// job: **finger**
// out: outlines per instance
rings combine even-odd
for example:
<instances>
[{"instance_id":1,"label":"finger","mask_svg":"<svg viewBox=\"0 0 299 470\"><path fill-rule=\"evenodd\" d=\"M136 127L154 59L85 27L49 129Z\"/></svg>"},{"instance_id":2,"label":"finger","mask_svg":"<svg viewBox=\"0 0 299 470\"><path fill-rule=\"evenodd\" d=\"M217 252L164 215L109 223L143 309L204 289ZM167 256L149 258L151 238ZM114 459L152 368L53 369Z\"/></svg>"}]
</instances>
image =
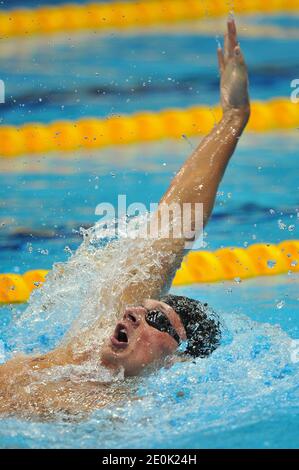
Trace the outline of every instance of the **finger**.
<instances>
[{"instance_id":1,"label":"finger","mask_svg":"<svg viewBox=\"0 0 299 470\"><path fill-rule=\"evenodd\" d=\"M224 59L225 63L226 63L229 57L229 52L228 54L229 46L229 41L228 34L227 31L224 35Z\"/></svg>"},{"instance_id":2,"label":"finger","mask_svg":"<svg viewBox=\"0 0 299 470\"><path fill-rule=\"evenodd\" d=\"M220 72L221 75L224 70L225 65L223 51L221 47L218 47L217 50L218 64Z\"/></svg>"},{"instance_id":3,"label":"finger","mask_svg":"<svg viewBox=\"0 0 299 470\"><path fill-rule=\"evenodd\" d=\"M235 21L233 17L234 16L231 16L228 21L230 24L229 26L233 34L237 37L237 30Z\"/></svg>"},{"instance_id":4,"label":"finger","mask_svg":"<svg viewBox=\"0 0 299 470\"><path fill-rule=\"evenodd\" d=\"M228 55L229 57L233 57L234 53L234 49L237 45L237 33L235 23L233 19L231 18L230 18L227 23L228 35Z\"/></svg>"}]
</instances>

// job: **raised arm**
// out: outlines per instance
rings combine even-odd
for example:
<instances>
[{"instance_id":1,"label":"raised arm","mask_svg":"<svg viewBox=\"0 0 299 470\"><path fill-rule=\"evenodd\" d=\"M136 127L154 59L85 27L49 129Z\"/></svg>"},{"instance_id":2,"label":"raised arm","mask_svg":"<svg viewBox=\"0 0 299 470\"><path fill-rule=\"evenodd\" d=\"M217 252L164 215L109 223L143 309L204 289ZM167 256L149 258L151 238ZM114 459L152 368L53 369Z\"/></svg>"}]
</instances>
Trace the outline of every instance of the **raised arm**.
<instances>
[{"instance_id":1,"label":"raised arm","mask_svg":"<svg viewBox=\"0 0 299 470\"><path fill-rule=\"evenodd\" d=\"M219 69L221 77L220 89L221 93L221 102L223 114L222 119L202 141L194 152L186 161L171 183L161 202L169 204L175 202L180 204L187 203L203 203L204 226L206 224L212 211L217 190L229 160L247 123L250 112L247 71L243 56L237 41L236 27L234 20L230 19L227 24L227 33L225 34L224 51L219 47L217 52L218 56Z\"/></svg>"},{"instance_id":2,"label":"raised arm","mask_svg":"<svg viewBox=\"0 0 299 470\"><path fill-rule=\"evenodd\" d=\"M175 203L182 208L184 203L203 203L203 226L207 223L213 207L217 190L230 158L247 123L250 113L247 70L243 56L237 41L237 34L234 19L229 19L227 23L227 31L224 37L224 51L219 47L217 52L220 75L221 104L223 113L221 120L201 142L197 148L187 160L172 181L168 189L161 200L155 217L161 218L161 210L164 204L170 206ZM156 253L158 262L152 263L151 276L125 287L120 304L135 303L146 297L156 297L169 286L183 258L185 243L184 237L180 238L169 237L153 240L151 252L145 252L142 261L145 265L150 263L149 257ZM191 211L191 224L194 225L194 211Z\"/></svg>"}]
</instances>

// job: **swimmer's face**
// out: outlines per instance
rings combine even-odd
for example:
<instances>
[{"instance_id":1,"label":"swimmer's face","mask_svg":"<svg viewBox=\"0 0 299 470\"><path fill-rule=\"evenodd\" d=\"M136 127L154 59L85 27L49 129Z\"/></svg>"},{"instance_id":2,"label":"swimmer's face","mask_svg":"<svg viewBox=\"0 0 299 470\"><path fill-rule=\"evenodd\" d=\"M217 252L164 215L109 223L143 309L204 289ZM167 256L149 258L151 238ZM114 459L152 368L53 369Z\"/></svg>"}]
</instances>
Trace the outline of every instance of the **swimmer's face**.
<instances>
[{"instance_id":1,"label":"swimmer's face","mask_svg":"<svg viewBox=\"0 0 299 470\"><path fill-rule=\"evenodd\" d=\"M124 312L122 320L118 322L112 336L106 342L102 351L101 359L103 364L108 367L115 368L124 367L125 375L129 376L138 375L147 365L156 363L157 365L162 362L165 357L175 352L179 344L170 333L164 331L160 331L155 327L150 325L147 320L149 311L160 311L173 330L175 336L176 333L181 340L186 340L186 333L180 318L172 308L163 302L150 299L143 302L142 306L134 307L127 307Z\"/></svg>"}]
</instances>

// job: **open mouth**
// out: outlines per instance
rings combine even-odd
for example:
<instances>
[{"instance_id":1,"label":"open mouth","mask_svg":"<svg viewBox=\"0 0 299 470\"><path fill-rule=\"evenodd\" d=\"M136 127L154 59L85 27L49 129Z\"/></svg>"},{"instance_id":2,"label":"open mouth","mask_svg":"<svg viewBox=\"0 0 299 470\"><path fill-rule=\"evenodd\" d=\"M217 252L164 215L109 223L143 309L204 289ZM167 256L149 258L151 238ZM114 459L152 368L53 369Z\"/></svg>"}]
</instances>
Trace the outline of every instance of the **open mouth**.
<instances>
[{"instance_id":1,"label":"open mouth","mask_svg":"<svg viewBox=\"0 0 299 470\"><path fill-rule=\"evenodd\" d=\"M113 345L117 347L118 348L123 348L127 347L128 343L128 333L127 329L125 325L119 323L116 327L116 328L113 335L110 339Z\"/></svg>"}]
</instances>

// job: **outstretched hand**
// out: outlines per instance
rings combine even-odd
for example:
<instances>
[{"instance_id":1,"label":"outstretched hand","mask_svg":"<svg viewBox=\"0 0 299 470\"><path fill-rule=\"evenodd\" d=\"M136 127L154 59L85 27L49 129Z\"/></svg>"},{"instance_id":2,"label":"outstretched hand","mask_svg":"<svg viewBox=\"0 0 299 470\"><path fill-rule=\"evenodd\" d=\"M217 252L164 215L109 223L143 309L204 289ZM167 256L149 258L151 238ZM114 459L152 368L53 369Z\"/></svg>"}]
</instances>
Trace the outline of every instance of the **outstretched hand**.
<instances>
[{"instance_id":1,"label":"outstretched hand","mask_svg":"<svg viewBox=\"0 0 299 470\"><path fill-rule=\"evenodd\" d=\"M236 27L234 19L229 19L227 23L227 31L224 36L224 50L219 46L217 51L219 68L221 77L220 87L221 95L221 103L224 115L230 110L237 109L249 116L250 108L248 90L248 78L247 69L242 52L238 43Z\"/></svg>"}]
</instances>

